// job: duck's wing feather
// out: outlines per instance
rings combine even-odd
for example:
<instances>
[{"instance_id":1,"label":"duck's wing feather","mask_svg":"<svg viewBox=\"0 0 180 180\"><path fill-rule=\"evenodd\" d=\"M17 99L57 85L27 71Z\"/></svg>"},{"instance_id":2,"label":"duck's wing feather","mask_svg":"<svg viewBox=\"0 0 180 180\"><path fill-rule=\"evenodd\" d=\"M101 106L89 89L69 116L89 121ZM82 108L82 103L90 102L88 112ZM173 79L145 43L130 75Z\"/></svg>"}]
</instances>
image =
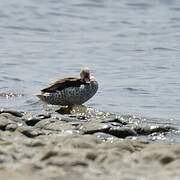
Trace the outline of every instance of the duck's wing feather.
<instances>
[{"instance_id":1,"label":"duck's wing feather","mask_svg":"<svg viewBox=\"0 0 180 180\"><path fill-rule=\"evenodd\" d=\"M83 84L85 83L79 78L71 77L68 78L66 78L58 80L48 87L41 90L42 93L46 93L46 92L50 93L51 92L55 92L56 90L60 90L59 91L69 87L79 87Z\"/></svg>"}]
</instances>

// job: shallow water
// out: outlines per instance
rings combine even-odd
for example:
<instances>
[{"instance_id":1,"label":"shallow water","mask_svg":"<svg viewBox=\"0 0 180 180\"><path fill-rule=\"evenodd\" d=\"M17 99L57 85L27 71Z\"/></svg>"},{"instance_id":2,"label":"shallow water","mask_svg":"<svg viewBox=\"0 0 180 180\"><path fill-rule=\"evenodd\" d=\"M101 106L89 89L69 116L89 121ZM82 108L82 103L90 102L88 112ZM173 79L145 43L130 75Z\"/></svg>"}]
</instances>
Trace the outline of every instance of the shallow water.
<instances>
[{"instance_id":1,"label":"shallow water","mask_svg":"<svg viewBox=\"0 0 180 180\"><path fill-rule=\"evenodd\" d=\"M99 0L74 0L70 1L60 0L45 1L39 0L20 0L9 1L1 0L0 5L0 83L0 107L6 107L21 110L35 112L39 112L43 109L43 105L39 102L35 95L50 82L55 79L67 76L78 76L80 67L85 66L89 66L92 70L92 74L98 79L99 85L99 90L96 96L86 103L86 105L100 110L112 112L120 114L134 114L151 118L168 119L179 127L180 105L180 63L179 59L180 55L180 38L179 34L180 22L180 0L155 0L153 1L141 0L132 1L128 0L109 0L105 1Z\"/></svg>"}]
</instances>

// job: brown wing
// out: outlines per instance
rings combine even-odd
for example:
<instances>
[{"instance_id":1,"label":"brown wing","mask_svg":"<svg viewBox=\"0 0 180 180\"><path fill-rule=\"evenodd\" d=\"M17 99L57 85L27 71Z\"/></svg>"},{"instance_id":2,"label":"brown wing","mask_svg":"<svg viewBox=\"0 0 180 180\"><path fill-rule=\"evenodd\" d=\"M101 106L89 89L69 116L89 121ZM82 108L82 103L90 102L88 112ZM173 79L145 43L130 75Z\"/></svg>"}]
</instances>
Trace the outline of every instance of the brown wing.
<instances>
[{"instance_id":1,"label":"brown wing","mask_svg":"<svg viewBox=\"0 0 180 180\"><path fill-rule=\"evenodd\" d=\"M71 77L67 78L61 79L53 83L53 84L46 88L41 90L41 92L45 93L46 92L53 92L57 90L62 90L68 87L81 87L79 86L85 83L81 80L81 79L73 77Z\"/></svg>"}]
</instances>

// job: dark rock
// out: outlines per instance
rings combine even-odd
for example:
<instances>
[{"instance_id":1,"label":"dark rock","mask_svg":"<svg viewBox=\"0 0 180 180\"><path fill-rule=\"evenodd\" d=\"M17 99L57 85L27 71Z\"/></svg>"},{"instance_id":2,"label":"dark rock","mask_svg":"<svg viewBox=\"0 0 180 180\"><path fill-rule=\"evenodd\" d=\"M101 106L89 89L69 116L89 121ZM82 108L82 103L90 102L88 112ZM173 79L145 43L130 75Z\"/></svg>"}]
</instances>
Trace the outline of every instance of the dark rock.
<instances>
[{"instance_id":1,"label":"dark rock","mask_svg":"<svg viewBox=\"0 0 180 180\"><path fill-rule=\"evenodd\" d=\"M35 115L29 115L23 116L23 121L29 126L35 126L35 124L42 120L46 119L51 117L50 114L45 115L47 114L39 114L37 115L33 116Z\"/></svg>"},{"instance_id":2,"label":"dark rock","mask_svg":"<svg viewBox=\"0 0 180 180\"><path fill-rule=\"evenodd\" d=\"M1 109L0 111L0 115L2 113L8 113L14 115L12 116L21 117L23 116L23 112L19 112L14 110L5 109Z\"/></svg>"},{"instance_id":3,"label":"dark rock","mask_svg":"<svg viewBox=\"0 0 180 180\"><path fill-rule=\"evenodd\" d=\"M169 126L162 126L156 125L158 126L151 126L145 125L147 126L135 126L133 129L140 135L149 135L153 133L159 133L168 132L174 130L178 130L173 127Z\"/></svg>"},{"instance_id":4,"label":"dark rock","mask_svg":"<svg viewBox=\"0 0 180 180\"><path fill-rule=\"evenodd\" d=\"M128 136L137 136L136 130L135 132L133 129L126 127L113 127L115 128L110 128L108 132L108 134L115 136L119 138L126 138Z\"/></svg>"},{"instance_id":5,"label":"dark rock","mask_svg":"<svg viewBox=\"0 0 180 180\"><path fill-rule=\"evenodd\" d=\"M29 119L23 119L28 126L35 126L35 124L37 124L40 120L40 119L33 117Z\"/></svg>"},{"instance_id":6,"label":"dark rock","mask_svg":"<svg viewBox=\"0 0 180 180\"><path fill-rule=\"evenodd\" d=\"M98 132L104 133L115 136L119 138L124 138L128 136L137 136L137 133L132 129L128 127L112 126L114 125L101 123L91 122L87 122L89 123L85 123L82 125L82 129L84 133L85 134L89 134L100 133Z\"/></svg>"}]
</instances>

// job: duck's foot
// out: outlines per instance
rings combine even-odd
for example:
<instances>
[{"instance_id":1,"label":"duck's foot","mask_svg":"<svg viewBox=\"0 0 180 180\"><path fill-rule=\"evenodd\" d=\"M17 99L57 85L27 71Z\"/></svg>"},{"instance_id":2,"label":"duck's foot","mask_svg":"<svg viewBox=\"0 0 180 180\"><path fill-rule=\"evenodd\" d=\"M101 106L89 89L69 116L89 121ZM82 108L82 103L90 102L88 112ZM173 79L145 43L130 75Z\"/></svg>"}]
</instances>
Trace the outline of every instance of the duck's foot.
<instances>
[{"instance_id":1,"label":"duck's foot","mask_svg":"<svg viewBox=\"0 0 180 180\"><path fill-rule=\"evenodd\" d=\"M61 114L87 114L88 112L87 107L83 105L73 105L69 106L62 106L57 110L55 111Z\"/></svg>"},{"instance_id":2,"label":"duck's foot","mask_svg":"<svg viewBox=\"0 0 180 180\"><path fill-rule=\"evenodd\" d=\"M62 106L57 110L55 111L59 113L62 114L71 114L71 113L73 106Z\"/></svg>"}]
</instances>

